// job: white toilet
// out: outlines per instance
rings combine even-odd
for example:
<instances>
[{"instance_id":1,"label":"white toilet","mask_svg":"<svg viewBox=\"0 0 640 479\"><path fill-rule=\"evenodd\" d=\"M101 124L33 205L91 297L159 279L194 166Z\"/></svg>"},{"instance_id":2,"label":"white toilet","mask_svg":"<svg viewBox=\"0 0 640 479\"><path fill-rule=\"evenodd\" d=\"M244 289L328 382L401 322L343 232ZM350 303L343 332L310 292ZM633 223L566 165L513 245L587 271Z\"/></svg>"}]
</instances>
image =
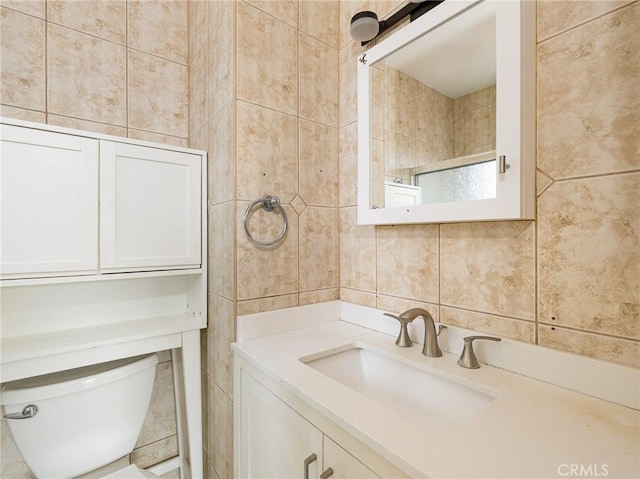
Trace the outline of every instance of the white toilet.
<instances>
[{"instance_id":1,"label":"white toilet","mask_svg":"<svg viewBox=\"0 0 640 479\"><path fill-rule=\"evenodd\" d=\"M134 448L150 402L158 359L155 353L10 382L2 388L1 401L10 431L18 449L35 476L41 479L52 479L73 478L104 466L130 453ZM105 477L127 479L157 477L132 465L128 466Z\"/></svg>"}]
</instances>

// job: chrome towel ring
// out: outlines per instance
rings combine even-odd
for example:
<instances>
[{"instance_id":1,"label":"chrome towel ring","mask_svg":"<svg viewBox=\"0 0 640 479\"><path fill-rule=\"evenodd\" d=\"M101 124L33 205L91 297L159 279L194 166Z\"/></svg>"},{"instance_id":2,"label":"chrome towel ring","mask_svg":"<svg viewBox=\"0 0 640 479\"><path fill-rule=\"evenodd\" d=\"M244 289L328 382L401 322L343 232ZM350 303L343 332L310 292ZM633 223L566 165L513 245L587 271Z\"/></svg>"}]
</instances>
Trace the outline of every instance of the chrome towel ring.
<instances>
[{"instance_id":1,"label":"chrome towel ring","mask_svg":"<svg viewBox=\"0 0 640 479\"><path fill-rule=\"evenodd\" d=\"M280 242L284 237L288 228L288 219L285 211L280 202L278 197L269 195L265 195L264 197L254 200L247 208L244 215L244 229L250 241L260 246L265 247L273 246ZM279 235L274 240L265 242L257 240L250 232L248 224L249 216L254 207L259 204L260 204L265 211L272 212L276 209L278 209L282 215L283 219L283 228Z\"/></svg>"}]
</instances>

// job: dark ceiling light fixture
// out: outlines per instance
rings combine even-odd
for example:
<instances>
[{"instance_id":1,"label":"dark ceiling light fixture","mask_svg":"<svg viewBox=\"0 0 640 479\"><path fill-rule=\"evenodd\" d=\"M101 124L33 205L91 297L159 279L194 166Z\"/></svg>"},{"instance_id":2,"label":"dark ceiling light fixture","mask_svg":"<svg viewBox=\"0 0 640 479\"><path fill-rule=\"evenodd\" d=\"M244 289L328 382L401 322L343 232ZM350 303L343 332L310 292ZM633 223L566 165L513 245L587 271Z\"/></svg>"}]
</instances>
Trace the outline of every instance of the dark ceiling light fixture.
<instances>
[{"instance_id":1,"label":"dark ceiling light fixture","mask_svg":"<svg viewBox=\"0 0 640 479\"><path fill-rule=\"evenodd\" d=\"M410 1L406 5L391 15L388 19L379 21L377 15L371 11L363 11L355 14L351 19L350 33L353 38L365 45L394 26L408 15L410 16L410 21L413 21L428 11L432 9L445 0L430 0L426 1L416 0Z\"/></svg>"}]
</instances>

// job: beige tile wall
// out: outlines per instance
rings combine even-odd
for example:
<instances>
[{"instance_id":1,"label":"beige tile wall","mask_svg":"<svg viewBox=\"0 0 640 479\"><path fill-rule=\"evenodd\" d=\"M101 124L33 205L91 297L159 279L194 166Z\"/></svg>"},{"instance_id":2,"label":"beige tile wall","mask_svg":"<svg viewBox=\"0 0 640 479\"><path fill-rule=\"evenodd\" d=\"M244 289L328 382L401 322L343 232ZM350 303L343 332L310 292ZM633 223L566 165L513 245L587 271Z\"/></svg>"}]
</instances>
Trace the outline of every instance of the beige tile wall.
<instances>
[{"instance_id":1,"label":"beige tile wall","mask_svg":"<svg viewBox=\"0 0 640 479\"><path fill-rule=\"evenodd\" d=\"M210 227L209 328L203 335L203 372L207 421L205 443L206 468L210 477L232 477L232 357L228 346L235 338L235 315L337 299L339 295L338 130L339 114L338 25L339 3L332 1L294 1L189 1L190 31L189 39L190 75L190 145L209 150L209 213ZM288 218L288 233L283 242L274 249L258 248L248 240L243 228L243 217L248 204L266 194L279 196ZM283 218L278 214L269 214L256 207L250 218L250 228L256 238L268 241L281 231Z\"/></svg>"},{"instance_id":2,"label":"beige tile wall","mask_svg":"<svg viewBox=\"0 0 640 479\"><path fill-rule=\"evenodd\" d=\"M188 79L187 4L183 1L166 1L160 2L112 0L88 1L55 0L0 0L0 115L9 117L186 147L188 135ZM136 463L145 467L175 456L177 451L170 355L163 353L157 369L152 402L135 450L131 456ZM1 477L31 477L3 425Z\"/></svg>"},{"instance_id":3,"label":"beige tile wall","mask_svg":"<svg viewBox=\"0 0 640 479\"><path fill-rule=\"evenodd\" d=\"M640 6L639 2L563 1L538 1L537 95L538 199L537 221L382 227L357 226L355 183L356 154L355 57L363 48L343 35L341 44L340 201L340 299L371 306L399 310L413 304L427 304L444 322L628 365L640 366L640 192L639 117L640 37ZM381 8L380 2L341 2L341 31L348 31L348 18L365 6Z\"/></svg>"}]
</instances>

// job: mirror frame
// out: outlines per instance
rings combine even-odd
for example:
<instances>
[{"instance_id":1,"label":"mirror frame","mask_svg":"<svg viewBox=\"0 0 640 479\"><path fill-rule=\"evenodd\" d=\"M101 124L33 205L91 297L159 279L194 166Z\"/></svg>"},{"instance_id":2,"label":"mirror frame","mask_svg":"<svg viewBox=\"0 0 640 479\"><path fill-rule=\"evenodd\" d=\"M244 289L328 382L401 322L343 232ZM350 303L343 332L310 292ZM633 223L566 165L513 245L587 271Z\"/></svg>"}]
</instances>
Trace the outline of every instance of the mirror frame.
<instances>
[{"instance_id":1,"label":"mirror frame","mask_svg":"<svg viewBox=\"0 0 640 479\"><path fill-rule=\"evenodd\" d=\"M535 135L536 113L535 83L536 47L535 2L523 0L511 1L489 0L447 0L379 43L357 58L358 120L358 224L406 224L535 219ZM503 174L499 170L500 161L496 161L496 198L389 208L371 208L371 117L370 70L373 64L458 15L482 1L496 2L496 73L497 77L496 98L496 157L505 156L507 169Z\"/></svg>"}]
</instances>

